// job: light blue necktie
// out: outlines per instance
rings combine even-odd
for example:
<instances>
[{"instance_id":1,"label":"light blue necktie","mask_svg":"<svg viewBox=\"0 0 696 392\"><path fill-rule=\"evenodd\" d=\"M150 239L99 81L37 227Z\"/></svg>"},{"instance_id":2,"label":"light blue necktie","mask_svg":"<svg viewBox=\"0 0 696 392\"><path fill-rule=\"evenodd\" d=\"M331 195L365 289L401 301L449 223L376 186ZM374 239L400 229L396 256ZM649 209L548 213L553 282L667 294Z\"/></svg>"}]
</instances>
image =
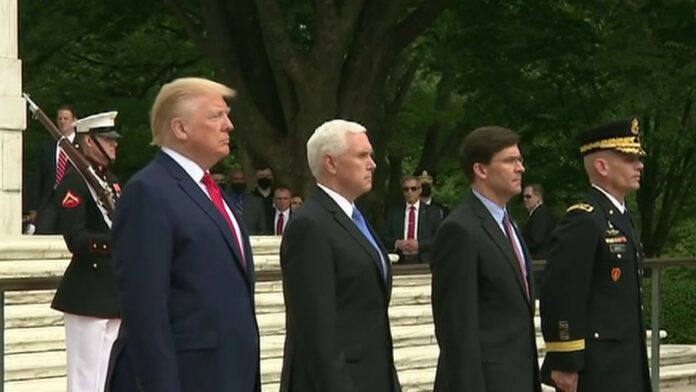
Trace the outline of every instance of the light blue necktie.
<instances>
[{"instance_id":1,"label":"light blue necktie","mask_svg":"<svg viewBox=\"0 0 696 392\"><path fill-rule=\"evenodd\" d=\"M369 230L363 216L358 209L354 206L353 211L351 218L361 232L371 244L376 251L379 256L382 266L383 278L386 282L387 278L386 275L387 271L387 267L380 248L377 244L375 240Z\"/></svg>"}]
</instances>

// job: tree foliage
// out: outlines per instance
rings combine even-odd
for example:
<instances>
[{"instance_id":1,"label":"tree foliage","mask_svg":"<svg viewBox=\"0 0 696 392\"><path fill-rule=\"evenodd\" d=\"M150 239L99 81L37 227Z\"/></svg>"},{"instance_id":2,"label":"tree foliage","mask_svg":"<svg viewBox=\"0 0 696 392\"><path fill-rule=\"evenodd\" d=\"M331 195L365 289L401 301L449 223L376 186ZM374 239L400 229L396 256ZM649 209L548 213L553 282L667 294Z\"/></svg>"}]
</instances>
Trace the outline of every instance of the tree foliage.
<instances>
[{"instance_id":1,"label":"tree foliage","mask_svg":"<svg viewBox=\"0 0 696 392\"><path fill-rule=\"evenodd\" d=\"M270 164L281 181L301 191L313 183L305 162L304 144L315 127L329 118L344 117L367 125L378 165L372 197L379 210L391 188L392 199L399 198L398 179L422 168L439 175L439 196L455 204L465 184L456 164L457 148L464 136L478 126L498 124L520 132L528 182L540 182L547 188L549 202L560 212L579 198L587 185L574 137L583 129L617 118L636 115L642 123L643 140L648 152L641 189L635 198L646 252L654 256L675 245L668 235L675 229L682 232L694 207L694 149L696 126L693 105L696 74L696 23L694 15L696 0L570 1L532 0L457 2L442 0L347 1L323 0L167 0L163 2L58 0L50 3L21 1L20 51L24 63L26 88L48 113L61 103L74 102L83 114L118 108L124 135L117 170L126 178L150 158L147 112L159 85L179 76L203 75L225 82L239 91L239 97L232 104L234 158L249 168L258 162ZM32 161L35 144L45 137L42 130L27 132L27 163Z\"/></svg>"}]
</instances>

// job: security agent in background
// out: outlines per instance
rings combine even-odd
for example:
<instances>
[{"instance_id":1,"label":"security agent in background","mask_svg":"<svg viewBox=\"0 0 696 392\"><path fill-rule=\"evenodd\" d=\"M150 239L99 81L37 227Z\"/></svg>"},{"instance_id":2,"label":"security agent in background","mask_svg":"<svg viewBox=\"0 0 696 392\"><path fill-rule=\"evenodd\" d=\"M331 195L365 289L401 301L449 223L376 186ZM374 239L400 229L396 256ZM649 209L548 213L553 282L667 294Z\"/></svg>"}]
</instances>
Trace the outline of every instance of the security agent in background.
<instances>
[{"instance_id":1,"label":"security agent in background","mask_svg":"<svg viewBox=\"0 0 696 392\"><path fill-rule=\"evenodd\" d=\"M35 234L58 234L57 212L52 202L58 185L62 180L68 168L71 164L67 157L67 153L63 151L54 139L41 144L37 152L37 159L35 173L27 188L28 200L29 220L35 227ZM72 144L75 140L75 133L74 126L77 116L75 108L71 105L61 105L57 111L56 124L63 134Z\"/></svg>"},{"instance_id":2,"label":"security agent in background","mask_svg":"<svg viewBox=\"0 0 696 392\"><path fill-rule=\"evenodd\" d=\"M120 325L120 315L114 274L111 263L111 237L110 222L95 201L95 193L71 164L55 192L54 201L58 214L59 228L73 257L65 272L52 302L51 307L64 313L64 321L66 337L67 373L68 392L92 392L104 390L109 354ZM121 188L117 178L108 169L116 157L117 139L121 136L114 128L114 122L117 112L113 111L86 117L75 122L77 136L75 142L101 178L106 182L116 196L120 195Z\"/></svg>"},{"instance_id":3,"label":"security agent in background","mask_svg":"<svg viewBox=\"0 0 696 392\"><path fill-rule=\"evenodd\" d=\"M389 250L399 253L399 264L428 263L430 260L430 248L433 242L438 227L442 221L442 212L439 208L427 204L420 198L422 189L420 181L415 176L405 176L401 182L404 202L395 205L390 208L387 215L382 236L382 241Z\"/></svg>"},{"instance_id":4,"label":"security agent in background","mask_svg":"<svg viewBox=\"0 0 696 392\"><path fill-rule=\"evenodd\" d=\"M529 214L527 222L522 233L531 255L535 259L543 259L546 255L548 246L548 242L556 222L556 220L550 208L544 202L544 190L541 184L533 183L524 187L523 192L523 203Z\"/></svg>"},{"instance_id":5,"label":"security agent in background","mask_svg":"<svg viewBox=\"0 0 696 392\"><path fill-rule=\"evenodd\" d=\"M420 198L422 202L438 211L439 211L441 220L449 214L449 210L446 205L438 201L433 198L434 188L434 179L432 175L427 171L423 170L423 171L416 175L421 185L421 193Z\"/></svg>"},{"instance_id":6,"label":"security agent in background","mask_svg":"<svg viewBox=\"0 0 696 392\"><path fill-rule=\"evenodd\" d=\"M644 321L641 301L642 251L638 232L625 204L626 196L639 188L643 164L640 159L645 153L640 143L638 121L634 118L600 126L579 135L580 149L591 186L583 201L570 207L553 232L541 297L541 309L542 328L547 350L542 369L542 381L564 392L594 392L598 391L627 392L642 392L651 391L647 360Z\"/></svg>"}]
</instances>

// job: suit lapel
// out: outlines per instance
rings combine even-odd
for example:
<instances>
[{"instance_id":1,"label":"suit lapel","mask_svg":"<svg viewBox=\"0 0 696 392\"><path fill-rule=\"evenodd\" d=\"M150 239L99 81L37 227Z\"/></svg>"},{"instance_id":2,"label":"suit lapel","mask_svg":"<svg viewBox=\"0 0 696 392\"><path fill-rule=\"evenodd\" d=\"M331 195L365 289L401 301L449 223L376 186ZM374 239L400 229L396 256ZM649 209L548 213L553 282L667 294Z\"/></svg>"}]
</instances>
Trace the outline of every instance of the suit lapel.
<instances>
[{"instance_id":1,"label":"suit lapel","mask_svg":"<svg viewBox=\"0 0 696 392\"><path fill-rule=\"evenodd\" d=\"M54 182L55 181L57 174L57 160L59 147L57 142L53 142L53 148L49 148L50 154L49 166L52 174L52 178Z\"/></svg>"},{"instance_id":2,"label":"suit lapel","mask_svg":"<svg viewBox=\"0 0 696 392\"><path fill-rule=\"evenodd\" d=\"M232 236L232 234L227 222L211 201L200 188L182 168L172 159L164 153L160 151L155 158L167 168L172 176L178 180L178 185L206 214L215 224L222 234L225 241L237 260L237 264L243 271L240 251Z\"/></svg>"},{"instance_id":3,"label":"suit lapel","mask_svg":"<svg viewBox=\"0 0 696 392\"><path fill-rule=\"evenodd\" d=\"M418 214L417 234L417 238L420 242L420 239L424 237L424 224L426 219L425 217L427 208L428 208L426 204L425 203L421 201L419 205Z\"/></svg>"},{"instance_id":4,"label":"suit lapel","mask_svg":"<svg viewBox=\"0 0 696 392\"><path fill-rule=\"evenodd\" d=\"M240 242L244 248L244 252L246 263L245 275L250 282L254 281L253 273L254 275L253 255L248 233L246 230L246 224L242 215L237 212L233 207L233 200L224 192L222 192L222 196L230 209L239 228L241 237ZM238 247L234 246L233 249L234 252ZM241 258L240 260L240 268L241 266Z\"/></svg>"},{"instance_id":5,"label":"suit lapel","mask_svg":"<svg viewBox=\"0 0 696 392\"><path fill-rule=\"evenodd\" d=\"M385 276L381 260L375 249L366 237L362 233L355 224L334 201L331 197L322 190L317 187L314 193L315 197L324 207L328 212L332 213L336 221L361 247L368 254L375 265L380 276L380 280L384 286L391 282L384 282L383 276ZM389 260L384 250L370 225L366 222L369 230L375 240L380 247L382 254L387 265Z\"/></svg>"},{"instance_id":6,"label":"suit lapel","mask_svg":"<svg viewBox=\"0 0 696 392\"><path fill-rule=\"evenodd\" d=\"M513 220L513 227L518 238L523 252L523 256L525 261L525 265L527 276L527 282L529 289L529 294L528 301L533 314L535 311L535 288L533 276L534 276L533 269L533 260L519 229L516 223Z\"/></svg>"},{"instance_id":7,"label":"suit lapel","mask_svg":"<svg viewBox=\"0 0 696 392\"><path fill-rule=\"evenodd\" d=\"M505 236L500 227L487 209L479 199L472 193L470 199L470 204L477 215L481 218L483 229L504 255L514 274L522 295L529 301L529 297L526 293L526 287L520 266L511 244L507 237Z\"/></svg>"}]
</instances>

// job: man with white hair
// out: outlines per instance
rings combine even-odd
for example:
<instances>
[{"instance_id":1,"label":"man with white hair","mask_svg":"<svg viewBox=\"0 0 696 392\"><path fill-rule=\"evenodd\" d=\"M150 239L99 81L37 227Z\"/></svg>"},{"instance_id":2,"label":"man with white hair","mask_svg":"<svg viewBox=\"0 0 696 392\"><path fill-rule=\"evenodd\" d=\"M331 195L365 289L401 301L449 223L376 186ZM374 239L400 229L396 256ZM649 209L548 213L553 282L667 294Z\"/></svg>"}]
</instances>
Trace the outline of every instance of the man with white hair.
<instances>
[{"instance_id":1,"label":"man with white hair","mask_svg":"<svg viewBox=\"0 0 696 392\"><path fill-rule=\"evenodd\" d=\"M129 180L116 209L113 230L113 260L123 318L123 323L111 355L111 376L106 390L114 392L260 392L258 325L255 316L254 291L254 269L251 249L241 216L234 211L232 202L214 181L209 169L228 154L230 133L234 128L228 116L229 108L224 98L234 96L233 90L221 84L201 78L182 78L163 85L150 111L153 143L161 148L150 163Z\"/></svg>"},{"instance_id":2,"label":"man with white hair","mask_svg":"<svg viewBox=\"0 0 696 392\"><path fill-rule=\"evenodd\" d=\"M307 143L308 164L317 184L301 208L296 211L285 230L281 250L281 263L287 321L287 330L280 392L384 392L401 391L393 360L392 340L387 310L391 291L391 272L386 250L353 202L371 189L373 173L376 165L372 158L372 148L363 125L343 120L331 120L317 128Z\"/></svg>"}]
</instances>

